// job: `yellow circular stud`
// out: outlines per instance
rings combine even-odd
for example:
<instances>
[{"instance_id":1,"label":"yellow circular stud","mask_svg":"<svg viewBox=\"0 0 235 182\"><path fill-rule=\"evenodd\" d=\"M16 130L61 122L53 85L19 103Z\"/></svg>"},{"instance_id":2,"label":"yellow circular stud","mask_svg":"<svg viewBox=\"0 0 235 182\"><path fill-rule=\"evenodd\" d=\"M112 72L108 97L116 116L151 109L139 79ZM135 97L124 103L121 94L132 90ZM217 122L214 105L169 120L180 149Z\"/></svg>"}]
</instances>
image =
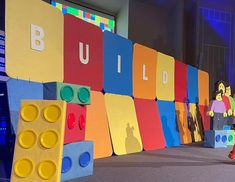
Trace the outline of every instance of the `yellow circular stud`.
<instances>
[{"instance_id":1,"label":"yellow circular stud","mask_svg":"<svg viewBox=\"0 0 235 182\"><path fill-rule=\"evenodd\" d=\"M14 171L17 176L23 178L25 178L29 176L33 170L33 164L31 160L27 159L20 159L22 160L18 160L15 164L14 167Z\"/></svg>"},{"instance_id":2,"label":"yellow circular stud","mask_svg":"<svg viewBox=\"0 0 235 182\"><path fill-rule=\"evenodd\" d=\"M54 162L50 161L44 161L40 163L38 167L38 173L41 178L45 180L50 180L56 172L56 166Z\"/></svg>"},{"instance_id":3,"label":"yellow circular stud","mask_svg":"<svg viewBox=\"0 0 235 182\"><path fill-rule=\"evenodd\" d=\"M21 113L21 117L24 121L29 122L31 122L37 119L39 112L38 107L34 105L30 104L30 105L23 106L20 113Z\"/></svg>"},{"instance_id":4,"label":"yellow circular stud","mask_svg":"<svg viewBox=\"0 0 235 182\"><path fill-rule=\"evenodd\" d=\"M55 131L49 130L47 131L46 131L42 133L40 138L40 142L42 146L48 149L50 149L56 146L56 145L58 141L58 135Z\"/></svg>"},{"instance_id":5,"label":"yellow circular stud","mask_svg":"<svg viewBox=\"0 0 235 182\"><path fill-rule=\"evenodd\" d=\"M30 130L26 130L26 131L21 132L18 138L19 145L24 148L27 149L28 149L34 146L35 142L36 144L37 137L36 133Z\"/></svg>"},{"instance_id":6,"label":"yellow circular stud","mask_svg":"<svg viewBox=\"0 0 235 182\"><path fill-rule=\"evenodd\" d=\"M55 105L51 105L47 107L46 107L44 111L44 117L48 122L52 122L52 123L57 121L60 117L61 113L61 109L57 106Z\"/></svg>"}]
</instances>

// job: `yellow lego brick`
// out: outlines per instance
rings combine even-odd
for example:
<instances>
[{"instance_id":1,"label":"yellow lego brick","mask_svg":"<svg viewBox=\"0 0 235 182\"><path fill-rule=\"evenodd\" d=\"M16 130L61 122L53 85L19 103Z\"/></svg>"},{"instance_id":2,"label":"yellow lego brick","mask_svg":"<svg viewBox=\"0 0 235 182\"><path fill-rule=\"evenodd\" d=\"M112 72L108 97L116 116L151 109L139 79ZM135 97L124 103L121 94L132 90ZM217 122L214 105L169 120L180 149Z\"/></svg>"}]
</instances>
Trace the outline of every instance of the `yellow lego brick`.
<instances>
[{"instance_id":1,"label":"yellow lego brick","mask_svg":"<svg viewBox=\"0 0 235 182\"><path fill-rule=\"evenodd\" d=\"M112 94L105 94L105 101L107 113L109 124L112 141L113 145L114 153L118 155L122 155L132 153L141 152L143 148L142 142L136 115L134 103L132 98L128 96L124 96Z\"/></svg>"},{"instance_id":2,"label":"yellow lego brick","mask_svg":"<svg viewBox=\"0 0 235 182\"><path fill-rule=\"evenodd\" d=\"M63 73L64 65L63 60L64 44L63 46L64 29L63 16L59 9L55 8L40 0L6 0L6 19L5 32L7 38L5 42L6 46L6 72L9 77L22 79L23 80L29 80L39 82L50 82L54 81L63 82Z\"/></svg>"},{"instance_id":3,"label":"yellow lego brick","mask_svg":"<svg viewBox=\"0 0 235 182\"><path fill-rule=\"evenodd\" d=\"M36 101L22 101L18 125L18 129L16 138L14 156L12 168L11 178L11 182L60 182L63 147L65 125L66 111L66 103L63 101L52 101L40 100Z\"/></svg>"},{"instance_id":4,"label":"yellow lego brick","mask_svg":"<svg viewBox=\"0 0 235 182\"><path fill-rule=\"evenodd\" d=\"M174 90L174 73L175 61L173 57L166 55L162 53L158 52L157 58L157 62L156 81L156 98L159 100L172 101L175 99Z\"/></svg>"}]
</instances>

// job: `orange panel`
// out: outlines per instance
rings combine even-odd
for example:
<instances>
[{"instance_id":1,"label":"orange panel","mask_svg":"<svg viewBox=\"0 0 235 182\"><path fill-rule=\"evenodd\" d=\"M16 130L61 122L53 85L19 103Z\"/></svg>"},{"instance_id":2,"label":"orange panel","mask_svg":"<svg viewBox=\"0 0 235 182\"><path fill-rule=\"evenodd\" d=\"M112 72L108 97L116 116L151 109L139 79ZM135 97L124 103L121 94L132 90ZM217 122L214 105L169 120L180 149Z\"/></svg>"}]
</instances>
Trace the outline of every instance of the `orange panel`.
<instances>
[{"instance_id":1,"label":"orange panel","mask_svg":"<svg viewBox=\"0 0 235 182\"><path fill-rule=\"evenodd\" d=\"M134 44L133 63L133 95L135 98L150 99L155 99L156 87L156 73L157 55L157 51L141 45L139 44Z\"/></svg>"},{"instance_id":2,"label":"orange panel","mask_svg":"<svg viewBox=\"0 0 235 182\"><path fill-rule=\"evenodd\" d=\"M94 159L108 157L112 155L113 152L108 123L105 105L104 99L104 95L101 92L91 91L91 105L87 106L86 127L85 140L90 140L94 142Z\"/></svg>"},{"instance_id":3,"label":"orange panel","mask_svg":"<svg viewBox=\"0 0 235 182\"><path fill-rule=\"evenodd\" d=\"M178 126L180 134L181 139L181 143L183 144L187 144L192 143L192 140L191 133L188 126L188 118L187 120L188 115L187 108L185 103L175 102L176 113Z\"/></svg>"},{"instance_id":4,"label":"orange panel","mask_svg":"<svg viewBox=\"0 0 235 182\"><path fill-rule=\"evenodd\" d=\"M199 105L201 105L208 106L209 104L209 75L208 73L201 70L198 70L198 84L199 100Z\"/></svg>"}]
</instances>

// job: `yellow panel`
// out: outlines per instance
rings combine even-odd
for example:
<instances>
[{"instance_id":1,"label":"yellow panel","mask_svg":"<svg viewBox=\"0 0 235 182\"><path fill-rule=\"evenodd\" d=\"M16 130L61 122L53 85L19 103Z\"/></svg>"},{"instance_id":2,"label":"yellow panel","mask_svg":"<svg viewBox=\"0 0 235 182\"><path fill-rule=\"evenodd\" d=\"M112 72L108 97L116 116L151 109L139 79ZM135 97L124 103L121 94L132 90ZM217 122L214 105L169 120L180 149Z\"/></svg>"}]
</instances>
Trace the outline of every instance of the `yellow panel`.
<instances>
[{"instance_id":1,"label":"yellow panel","mask_svg":"<svg viewBox=\"0 0 235 182\"><path fill-rule=\"evenodd\" d=\"M131 97L127 96L123 96L111 94L105 94L105 101L106 107L109 123L110 131L113 145L114 153L118 155L128 154L130 153L141 152L143 147L140 134L135 110L134 103Z\"/></svg>"},{"instance_id":2,"label":"yellow panel","mask_svg":"<svg viewBox=\"0 0 235 182\"><path fill-rule=\"evenodd\" d=\"M11 177L11 182L43 182L46 180L53 182L60 182L61 170L62 158L64 135L66 111L66 103L63 101L50 101L42 100L40 101L22 101L19 119L17 135L16 139L13 163Z\"/></svg>"},{"instance_id":3,"label":"yellow panel","mask_svg":"<svg viewBox=\"0 0 235 182\"><path fill-rule=\"evenodd\" d=\"M181 143L183 144L187 144L192 143L192 140L191 133L188 127L188 120L187 116L188 118L187 108L185 103L176 102L175 104L177 120L179 130L181 139Z\"/></svg>"},{"instance_id":4,"label":"yellow panel","mask_svg":"<svg viewBox=\"0 0 235 182\"><path fill-rule=\"evenodd\" d=\"M63 82L63 15L59 10L40 0L8 0L6 3L6 51L6 72L10 77L41 82L48 82L52 81ZM32 41L38 45L43 45L44 41L44 49L38 50L32 49L31 42L31 32L36 32L33 34L43 36L43 33L38 33L41 31L31 31L32 24L42 28L44 33L44 38L39 38L39 41Z\"/></svg>"},{"instance_id":5,"label":"yellow panel","mask_svg":"<svg viewBox=\"0 0 235 182\"><path fill-rule=\"evenodd\" d=\"M190 102L189 106L190 120L190 125L189 127L192 133L193 141L196 142L202 141L203 133L202 127L202 123L199 110L197 105L195 104L191 104Z\"/></svg>"},{"instance_id":6,"label":"yellow panel","mask_svg":"<svg viewBox=\"0 0 235 182\"><path fill-rule=\"evenodd\" d=\"M173 101L175 96L174 95L174 66L175 62L173 57L158 52L157 61L157 72L156 79L156 98L160 100Z\"/></svg>"},{"instance_id":7,"label":"yellow panel","mask_svg":"<svg viewBox=\"0 0 235 182\"><path fill-rule=\"evenodd\" d=\"M91 98L92 102L91 105L87 105L86 125L85 140L90 140L94 142L94 159L102 158L111 156L113 152L112 147L112 143L111 141L109 129L107 115L105 105L104 96L101 92L91 91Z\"/></svg>"}]
</instances>

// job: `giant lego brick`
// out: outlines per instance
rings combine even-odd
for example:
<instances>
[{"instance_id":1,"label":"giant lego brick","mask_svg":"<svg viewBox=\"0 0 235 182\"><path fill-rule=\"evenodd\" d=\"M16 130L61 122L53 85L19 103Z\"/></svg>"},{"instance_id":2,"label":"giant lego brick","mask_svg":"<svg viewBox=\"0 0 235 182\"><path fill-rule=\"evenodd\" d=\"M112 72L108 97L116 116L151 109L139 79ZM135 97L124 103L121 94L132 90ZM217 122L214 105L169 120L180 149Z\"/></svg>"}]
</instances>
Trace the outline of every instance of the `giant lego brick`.
<instances>
[{"instance_id":1,"label":"giant lego brick","mask_svg":"<svg viewBox=\"0 0 235 182\"><path fill-rule=\"evenodd\" d=\"M132 43L131 41L111 32L105 30L104 35L104 91L110 93L118 94L123 95L127 95L131 96L132 94L132 53L133 55L132 47Z\"/></svg>"},{"instance_id":2,"label":"giant lego brick","mask_svg":"<svg viewBox=\"0 0 235 182\"><path fill-rule=\"evenodd\" d=\"M88 140L93 141L94 145L94 159L102 158L111 156L113 152L111 139L110 134L108 121L104 97L103 93L95 91L91 91L91 99L92 101L91 105L87 105L86 125L85 140Z\"/></svg>"},{"instance_id":3,"label":"giant lego brick","mask_svg":"<svg viewBox=\"0 0 235 182\"><path fill-rule=\"evenodd\" d=\"M227 146L233 146L235 142L235 134L234 130L227 130Z\"/></svg>"},{"instance_id":4,"label":"giant lego brick","mask_svg":"<svg viewBox=\"0 0 235 182\"><path fill-rule=\"evenodd\" d=\"M209 131L205 131L204 137L205 136L204 142L204 146L212 148L226 148L227 146L227 131L225 130L207 130Z\"/></svg>"},{"instance_id":5,"label":"giant lego brick","mask_svg":"<svg viewBox=\"0 0 235 182\"><path fill-rule=\"evenodd\" d=\"M65 62L64 69L64 82L69 83L85 85L90 85L92 90L101 91L103 88L103 34L102 30L98 27L73 16L65 13L64 18L64 64Z\"/></svg>"},{"instance_id":6,"label":"giant lego brick","mask_svg":"<svg viewBox=\"0 0 235 182\"><path fill-rule=\"evenodd\" d=\"M36 82L28 81L13 79L9 79L7 82L8 95L9 99L9 105L11 121L14 131L14 133L16 133L18 124L19 116L20 104L21 100L27 100L31 99L34 100L43 100L43 84L41 83Z\"/></svg>"},{"instance_id":7,"label":"giant lego brick","mask_svg":"<svg viewBox=\"0 0 235 182\"><path fill-rule=\"evenodd\" d=\"M192 143L192 139L190 129L189 131L188 120L188 114L187 107L185 103L177 102L175 102L176 113L178 126L180 134L181 142L181 144L187 144Z\"/></svg>"},{"instance_id":8,"label":"giant lego brick","mask_svg":"<svg viewBox=\"0 0 235 182\"><path fill-rule=\"evenodd\" d=\"M40 0L31 0L30 3L27 1L15 0L6 1L6 23L5 32L7 38L5 42L6 46L6 72L9 77L40 82L45 82L56 81L63 82L63 51L63 16L59 10Z\"/></svg>"},{"instance_id":9,"label":"giant lego brick","mask_svg":"<svg viewBox=\"0 0 235 182\"><path fill-rule=\"evenodd\" d=\"M188 72L187 70L187 73L188 77L187 88L188 102L191 103L198 103L198 70L196 68L189 65L187 67Z\"/></svg>"},{"instance_id":10,"label":"giant lego brick","mask_svg":"<svg viewBox=\"0 0 235 182\"><path fill-rule=\"evenodd\" d=\"M63 100L69 103L74 103L84 105L90 104L90 87L86 86L77 85L73 84L62 83L56 82L49 82L51 83L47 83L43 84L43 95L44 99L53 100Z\"/></svg>"},{"instance_id":11,"label":"giant lego brick","mask_svg":"<svg viewBox=\"0 0 235 182\"><path fill-rule=\"evenodd\" d=\"M155 99L156 95L156 70L157 52L154 50L139 44L134 44L133 57L133 95L135 98L150 99Z\"/></svg>"},{"instance_id":12,"label":"giant lego brick","mask_svg":"<svg viewBox=\"0 0 235 182\"><path fill-rule=\"evenodd\" d=\"M166 144L163 131L159 113L155 100L138 99L134 99L135 106L139 127L142 141L144 150L146 151L160 149L165 148Z\"/></svg>"},{"instance_id":13,"label":"giant lego brick","mask_svg":"<svg viewBox=\"0 0 235 182\"><path fill-rule=\"evenodd\" d=\"M4 82L0 81L0 148L4 148L7 147L7 149L10 141L11 133L11 132L10 115L9 111L8 98L7 87L6 82Z\"/></svg>"},{"instance_id":14,"label":"giant lego brick","mask_svg":"<svg viewBox=\"0 0 235 182\"><path fill-rule=\"evenodd\" d=\"M118 155L130 154L131 153L141 152L143 147L139 130L134 103L134 102L131 97L127 96L118 95L112 94L105 94L105 101L110 130L112 141L114 153Z\"/></svg>"},{"instance_id":15,"label":"giant lego brick","mask_svg":"<svg viewBox=\"0 0 235 182\"><path fill-rule=\"evenodd\" d=\"M76 104L68 103L67 106L66 116L64 140L64 144L66 144L79 141L83 141L85 139L85 135L86 117L86 108L87 107Z\"/></svg>"},{"instance_id":16,"label":"giant lego brick","mask_svg":"<svg viewBox=\"0 0 235 182\"><path fill-rule=\"evenodd\" d=\"M202 118L199 111L198 105L190 103L189 103L188 107L189 117L190 115L189 122L189 126L192 136L192 138L194 142L198 142L203 140L203 131Z\"/></svg>"},{"instance_id":17,"label":"giant lego brick","mask_svg":"<svg viewBox=\"0 0 235 182\"><path fill-rule=\"evenodd\" d=\"M210 116L207 115L208 109L209 111L208 106L201 105L197 106L199 107L199 110L201 117L203 125L203 129L205 130L209 130L211 129L210 122L210 118L211 120Z\"/></svg>"},{"instance_id":18,"label":"giant lego brick","mask_svg":"<svg viewBox=\"0 0 235 182\"><path fill-rule=\"evenodd\" d=\"M157 103L159 110L161 121L165 138L166 142L166 146L169 147L175 146L179 146L181 142L180 141L180 136L176 118L175 107L174 103L169 101L162 101L158 100Z\"/></svg>"},{"instance_id":19,"label":"giant lego brick","mask_svg":"<svg viewBox=\"0 0 235 182\"><path fill-rule=\"evenodd\" d=\"M16 140L15 145L14 157L13 161L11 177L11 182L31 182L35 181L40 182L47 181L56 182L60 182L61 172L62 155L63 151L64 131L66 112L66 102L62 101L31 100L29 101L25 100L21 102L21 108Z\"/></svg>"},{"instance_id":20,"label":"giant lego brick","mask_svg":"<svg viewBox=\"0 0 235 182\"><path fill-rule=\"evenodd\" d=\"M186 102L187 98L187 65L181 62L176 60L175 63L175 101L178 102Z\"/></svg>"},{"instance_id":21,"label":"giant lego brick","mask_svg":"<svg viewBox=\"0 0 235 182\"><path fill-rule=\"evenodd\" d=\"M65 145L64 146L62 164L62 168L61 173L62 173L61 177L61 181L65 181L85 176L88 176L93 174L93 162L94 164L93 157L93 142L89 141L84 141L82 142L78 142Z\"/></svg>"},{"instance_id":22,"label":"giant lego brick","mask_svg":"<svg viewBox=\"0 0 235 182\"><path fill-rule=\"evenodd\" d=\"M209 104L209 75L208 73L201 70L198 70L198 89L199 105L201 105L208 106Z\"/></svg>"},{"instance_id":23,"label":"giant lego brick","mask_svg":"<svg viewBox=\"0 0 235 182\"><path fill-rule=\"evenodd\" d=\"M175 86L174 79L174 72L175 62L173 57L166 55L162 53L158 52L157 56L156 75L156 97L158 100L173 101L174 101L175 98L174 93L174 84Z\"/></svg>"}]
</instances>

